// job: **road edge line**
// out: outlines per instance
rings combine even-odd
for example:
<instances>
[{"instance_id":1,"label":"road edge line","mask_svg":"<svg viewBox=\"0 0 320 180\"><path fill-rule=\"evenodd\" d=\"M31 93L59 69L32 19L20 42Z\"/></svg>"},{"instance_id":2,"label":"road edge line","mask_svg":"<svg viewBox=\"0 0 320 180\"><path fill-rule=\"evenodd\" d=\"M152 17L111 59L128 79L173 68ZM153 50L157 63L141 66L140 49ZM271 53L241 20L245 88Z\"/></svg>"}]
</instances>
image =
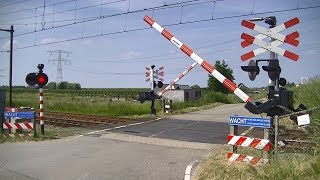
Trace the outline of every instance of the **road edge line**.
<instances>
[{"instance_id":1,"label":"road edge line","mask_svg":"<svg viewBox=\"0 0 320 180\"><path fill-rule=\"evenodd\" d=\"M192 169L194 165L199 163L199 161L197 160L190 162L186 168L185 173L184 180L191 180L192 170Z\"/></svg>"}]
</instances>

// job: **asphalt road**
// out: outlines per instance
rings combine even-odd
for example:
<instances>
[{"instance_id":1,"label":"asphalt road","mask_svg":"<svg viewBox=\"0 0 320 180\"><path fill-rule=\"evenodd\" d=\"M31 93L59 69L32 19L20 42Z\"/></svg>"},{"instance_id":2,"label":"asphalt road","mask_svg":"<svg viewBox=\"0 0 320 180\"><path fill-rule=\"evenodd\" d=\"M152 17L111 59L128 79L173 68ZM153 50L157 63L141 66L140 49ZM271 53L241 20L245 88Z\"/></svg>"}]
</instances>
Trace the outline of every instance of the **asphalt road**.
<instances>
[{"instance_id":1,"label":"asphalt road","mask_svg":"<svg viewBox=\"0 0 320 180\"><path fill-rule=\"evenodd\" d=\"M183 179L186 166L192 161L201 159L211 151L215 149L223 148L228 130L227 119L229 115L251 115L243 108L243 104L235 105L223 105L212 109L184 114L171 116L162 120L152 122L79 137L71 137L64 139L42 142L5 143L0 145L0 179Z\"/></svg>"}]
</instances>

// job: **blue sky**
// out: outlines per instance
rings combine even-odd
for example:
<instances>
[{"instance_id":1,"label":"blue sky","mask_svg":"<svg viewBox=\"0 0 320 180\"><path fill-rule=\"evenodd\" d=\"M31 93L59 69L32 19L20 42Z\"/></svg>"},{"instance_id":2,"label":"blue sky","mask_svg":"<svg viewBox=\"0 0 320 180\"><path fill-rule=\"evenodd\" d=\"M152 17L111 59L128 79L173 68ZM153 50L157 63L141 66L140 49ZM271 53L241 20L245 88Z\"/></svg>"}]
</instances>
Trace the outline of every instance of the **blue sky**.
<instances>
[{"instance_id":1,"label":"blue sky","mask_svg":"<svg viewBox=\"0 0 320 180\"><path fill-rule=\"evenodd\" d=\"M301 56L297 62L279 56L280 64L282 68L281 76L285 78L290 82L299 82L302 77L312 77L320 74L320 50L320 38L319 34L320 26L320 1L316 0L272 0L268 1L256 0L246 0L238 1L226 0L218 1L202 0L185 3L172 7L171 4L185 2L190 0L98 0L18 0L8 1L0 1L0 28L4 29L14 25L15 35L29 32L29 34L14 37L14 48L18 48L13 52L13 85L26 85L24 80L27 73L36 71L37 64L41 63L45 64L45 71L49 77L49 81L56 81L56 65L47 61L57 56L46 52L59 49L73 53L67 58L71 60L72 64L63 66L63 80L80 83L83 87L98 88L149 87L149 83L145 82L145 67L152 65L157 67L164 66L164 82L168 83L174 79L190 65L194 62L152 28L148 29L100 36L108 33L127 31L148 27L142 18L146 15L153 16L156 21L198 54L212 64L217 60L225 60L233 70L236 84L243 83L251 87L267 86L268 82L267 73L263 71L258 75L255 81L250 81L246 73L240 69L240 65L246 65L248 61L242 62L240 58L242 54L257 48L253 45L243 49L240 45L241 40L240 35L244 32L251 35L258 34L241 26L241 20L255 17L276 16L279 24L295 17L300 18L300 23L282 32L285 35L295 31L300 33L299 46L282 45L280 46ZM192 85L197 84L203 87L207 86L208 75L201 67L196 67L178 83ZM8 85L8 69L9 53L0 52L0 85ZM0 31L0 51L8 51L8 33ZM101 16L109 17L80 23L89 18ZM263 59L269 57L269 53L265 53L253 59ZM82 38L82 39L58 43L53 42ZM268 27L264 22L254 22L261 26ZM152 7L162 7L151 11ZM187 23L185 22L201 21L197 23ZM247 15L249 16L233 17L238 15ZM213 18L217 20L203 21ZM85 38L89 36L97 36L93 38ZM42 8L45 2L47 8ZM271 13L264 12L278 11ZM306 9L308 7L318 7ZM168 26L170 24L180 24ZM265 14L252 15L259 13Z\"/></svg>"}]
</instances>

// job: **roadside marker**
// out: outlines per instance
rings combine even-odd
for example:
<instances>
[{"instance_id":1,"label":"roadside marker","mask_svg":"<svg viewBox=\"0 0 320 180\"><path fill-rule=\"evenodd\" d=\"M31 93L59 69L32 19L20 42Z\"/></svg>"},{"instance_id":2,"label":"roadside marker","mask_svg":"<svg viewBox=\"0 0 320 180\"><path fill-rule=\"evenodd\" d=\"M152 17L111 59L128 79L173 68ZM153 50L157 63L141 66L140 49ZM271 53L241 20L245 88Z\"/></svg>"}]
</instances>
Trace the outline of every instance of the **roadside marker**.
<instances>
[{"instance_id":1,"label":"roadside marker","mask_svg":"<svg viewBox=\"0 0 320 180\"><path fill-rule=\"evenodd\" d=\"M239 161L249 163L253 165L255 165L264 164L268 162L268 159L259 158L251 156L247 156L243 154L229 153L228 152L227 157L230 162L234 162Z\"/></svg>"},{"instance_id":2,"label":"roadside marker","mask_svg":"<svg viewBox=\"0 0 320 180\"><path fill-rule=\"evenodd\" d=\"M228 141L228 145L232 145L246 147L250 147L255 149L267 151L270 150L270 141L266 139L262 139L252 138L241 136L228 135L227 139Z\"/></svg>"}]
</instances>

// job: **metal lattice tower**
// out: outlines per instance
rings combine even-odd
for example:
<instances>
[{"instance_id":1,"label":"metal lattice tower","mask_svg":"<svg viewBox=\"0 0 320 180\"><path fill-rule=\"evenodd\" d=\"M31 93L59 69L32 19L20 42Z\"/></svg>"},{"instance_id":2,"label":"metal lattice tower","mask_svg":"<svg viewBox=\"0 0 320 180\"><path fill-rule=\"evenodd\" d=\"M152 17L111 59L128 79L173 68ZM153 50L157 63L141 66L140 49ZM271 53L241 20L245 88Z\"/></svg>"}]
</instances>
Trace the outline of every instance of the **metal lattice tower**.
<instances>
[{"instance_id":1,"label":"metal lattice tower","mask_svg":"<svg viewBox=\"0 0 320 180\"><path fill-rule=\"evenodd\" d=\"M62 63L64 63L64 65L70 65L71 63L72 62L68 59L64 58L62 58L62 55L65 54L67 58L72 53L70 52L69 52L61 50L56 50L52 51L46 51L50 53L50 55L55 54L57 54L57 58L52 59L48 60L49 64L51 61L53 64L57 63L57 67L56 82L57 85L63 81L63 77L62 73L63 75Z\"/></svg>"}]
</instances>

